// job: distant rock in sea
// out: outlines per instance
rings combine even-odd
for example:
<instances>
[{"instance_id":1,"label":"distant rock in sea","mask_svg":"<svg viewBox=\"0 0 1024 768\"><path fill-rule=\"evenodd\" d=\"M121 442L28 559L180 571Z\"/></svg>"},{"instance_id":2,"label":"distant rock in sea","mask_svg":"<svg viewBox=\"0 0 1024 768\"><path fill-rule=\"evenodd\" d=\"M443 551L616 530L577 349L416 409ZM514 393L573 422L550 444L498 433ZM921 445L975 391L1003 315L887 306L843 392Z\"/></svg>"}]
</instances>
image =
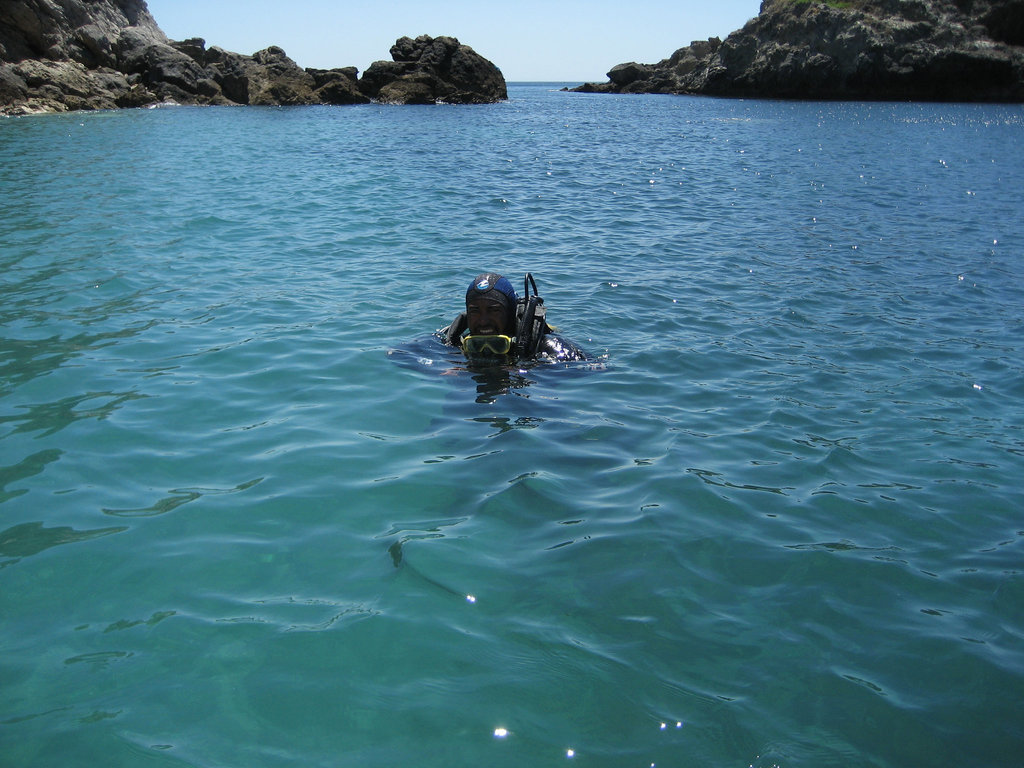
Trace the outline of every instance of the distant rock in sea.
<instances>
[{"instance_id":1,"label":"distant rock in sea","mask_svg":"<svg viewBox=\"0 0 1024 768\"><path fill-rule=\"evenodd\" d=\"M763 0L759 15L723 41L718 38L694 42L655 64L623 63L609 70L607 84L586 84L572 90L581 92L694 94L733 97L838 100L908 100L1024 102L1024 0Z\"/></svg>"},{"instance_id":2,"label":"distant rock in sea","mask_svg":"<svg viewBox=\"0 0 1024 768\"><path fill-rule=\"evenodd\" d=\"M0 113L11 114L134 107L163 103L211 105L264 105L355 104L378 100L390 103L488 103L507 99L505 81L497 67L452 37L400 38L391 50L393 62L375 62L360 80L356 67L328 69L302 69L276 45L250 55L234 53L215 46L208 48L201 37L177 42L168 39L149 12L145 0L0 0Z\"/></svg>"},{"instance_id":3,"label":"distant rock in sea","mask_svg":"<svg viewBox=\"0 0 1024 768\"><path fill-rule=\"evenodd\" d=\"M453 103L489 103L507 99L506 81L496 66L454 38L444 36L433 38L423 35L414 40L407 37L400 38L390 50L393 61L379 61L370 65L359 82L362 92L373 99L389 103L414 104Z\"/></svg>"}]
</instances>

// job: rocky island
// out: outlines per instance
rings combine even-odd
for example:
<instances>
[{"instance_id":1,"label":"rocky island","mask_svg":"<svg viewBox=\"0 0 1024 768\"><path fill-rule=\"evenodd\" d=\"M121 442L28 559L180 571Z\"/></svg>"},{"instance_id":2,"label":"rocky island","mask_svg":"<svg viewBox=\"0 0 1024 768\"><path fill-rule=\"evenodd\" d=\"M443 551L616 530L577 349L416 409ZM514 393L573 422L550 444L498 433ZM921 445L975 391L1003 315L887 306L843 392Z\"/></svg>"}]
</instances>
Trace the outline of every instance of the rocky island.
<instances>
[{"instance_id":1,"label":"rocky island","mask_svg":"<svg viewBox=\"0 0 1024 768\"><path fill-rule=\"evenodd\" d=\"M13 114L136 107L165 103L196 105L265 105L356 104L376 101L401 104L490 103L507 99L506 84L498 67L453 37L400 37L390 51L393 60L373 63L360 79L356 66L325 70L300 68L281 48L273 46L248 56L231 52L197 39L170 41L149 12L145 0L0 0L0 113Z\"/></svg>"},{"instance_id":2,"label":"rocky island","mask_svg":"<svg viewBox=\"0 0 1024 768\"><path fill-rule=\"evenodd\" d=\"M1024 0L763 0L758 16L723 40L716 38L694 42L655 64L623 63L608 71L608 83L583 85L572 90L580 92L694 94L733 97L838 100L914 100L1024 102Z\"/></svg>"}]
</instances>

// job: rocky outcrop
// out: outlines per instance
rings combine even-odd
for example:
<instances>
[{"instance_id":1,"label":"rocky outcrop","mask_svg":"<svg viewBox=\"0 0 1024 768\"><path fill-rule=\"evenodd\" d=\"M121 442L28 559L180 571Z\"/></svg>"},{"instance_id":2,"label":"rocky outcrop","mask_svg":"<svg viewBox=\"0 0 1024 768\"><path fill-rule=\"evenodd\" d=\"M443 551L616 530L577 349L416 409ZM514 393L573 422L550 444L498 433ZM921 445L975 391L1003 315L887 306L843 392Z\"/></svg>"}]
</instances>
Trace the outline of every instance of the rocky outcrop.
<instances>
[{"instance_id":1,"label":"rocky outcrop","mask_svg":"<svg viewBox=\"0 0 1024 768\"><path fill-rule=\"evenodd\" d=\"M279 47L271 47L250 56L210 47L200 37L183 41L169 41L149 12L145 0L0 0L0 113L10 114L144 106L165 102L206 105L287 105L368 103L371 99L399 103L482 103L506 98L504 80L495 66L453 38L400 38L392 49L393 62L376 62L360 81L355 66L326 70L301 68Z\"/></svg>"},{"instance_id":2,"label":"rocky outcrop","mask_svg":"<svg viewBox=\"0 0 1024 768\"><path fill-rule=\"evenodd\" d=\"M573 90L589 92L697 94L732 97L803 99L923 100L1024 102L1024 0L763 0L759 15L723 41L717 38L695 42L656 64L621 63L608 72L609 83L584 85Z\"/></svg>"},{"instance_id":3,"label":"rocky outcrop","mask_svg":"<svg viewBox=\"0 0 1024 768\"><path fill-rule=\"evenodd\" d=\"M371 64L360 80L360 87L363 93L378 101L403 104L433 104L437 103L468 104L489 103L507 99L506 83L499 69L468 46L460 44L456 38L442 36L434 38L424 35L414 40L408 37L400 38L390 50L393 61L379 61Z\"/></svg>"}]
</instances>

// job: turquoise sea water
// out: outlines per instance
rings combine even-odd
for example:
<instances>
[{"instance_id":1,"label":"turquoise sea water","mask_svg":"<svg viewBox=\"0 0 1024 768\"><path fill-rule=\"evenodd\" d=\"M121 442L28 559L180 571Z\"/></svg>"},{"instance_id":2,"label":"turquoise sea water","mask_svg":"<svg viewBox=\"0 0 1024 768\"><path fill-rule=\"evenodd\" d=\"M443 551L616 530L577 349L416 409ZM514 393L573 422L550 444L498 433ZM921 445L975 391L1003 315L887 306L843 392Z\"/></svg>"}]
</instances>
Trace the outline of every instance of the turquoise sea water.
<instances>
[{"instance_id":1,"label":"turquoise sea water","mask_svg":"<svg viewBox=\"0 0 1024 768\"><path fill-rule=\"evenodd\" d=\"M0 119L0 766L736 766L1021 766L1024 758L1024 195L1024 110L1019 106L788 103L570 94L545 85L512 85L509 103L484 107L180 108ZM471 276L486 269L536 277L555 326L603 360L603 370L529 368L500 377L467 372L440 352L421 361L400 353L452 319Z\"/></svg>"}]
</instances>

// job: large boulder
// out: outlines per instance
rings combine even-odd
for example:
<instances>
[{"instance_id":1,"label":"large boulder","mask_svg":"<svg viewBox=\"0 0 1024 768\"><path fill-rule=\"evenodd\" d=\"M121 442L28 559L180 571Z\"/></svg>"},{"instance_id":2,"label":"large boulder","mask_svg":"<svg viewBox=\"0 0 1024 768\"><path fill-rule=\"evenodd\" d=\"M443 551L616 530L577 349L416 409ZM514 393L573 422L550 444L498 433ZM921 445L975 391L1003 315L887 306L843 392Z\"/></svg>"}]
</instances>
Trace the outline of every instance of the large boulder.
<instances>
[{"instance_id":1,"label":"large boulder","mask_svg":"<svg viewBox=\"0 0 1024 768\"><path fill-rule=\"evenodd\" d=\"M313 92L315 84L313 76L297 65L280 47L273 46L253 54L249 69L249 103L256 105L298 105L314 103Z\"/></svg>"},{"instance_id":2,"label":"large boulder","mask_svg":"<svg viewBox=\"0 0 1024 768\"><path fill-rule=\"evenodd\" d=\"M500 71L495 65L455 38L443 36L433 38L424 34L414 39L402 36L390 50L392 61L379 61L371 64L359 81L361 91L368 97L381 102L401 104L472 104L491 103L507 99L506 83Z\"/></svg>"},{"instance_id":3,"label":"large boulder","mask_svg":"<svg viewBox=\"0 0 1024 768\"><path fill-rule=\"evenodd\" d=\"M606 84L588 84L575 90L591 92L703 94L721 96L802 99L879 99L1024 102L1024 0L763 0L759 15L721 42L716 38L692 43L656 65L622 64L610 70Z\"/></svg>"},{"instance_id":4,"label":"large boulder","mask_svg":"<svg viewBox=\"0 0 1024 768\"><path fill-rule=\"evenodd\" d=\"M358 81L358 71L356 67L347 67L327 70L315 69L306 69L313 78L314 84L314 95L320 103L336 105L356 104L367 103L370 99L360 91Z\"/></svg>"}]
</instances>

